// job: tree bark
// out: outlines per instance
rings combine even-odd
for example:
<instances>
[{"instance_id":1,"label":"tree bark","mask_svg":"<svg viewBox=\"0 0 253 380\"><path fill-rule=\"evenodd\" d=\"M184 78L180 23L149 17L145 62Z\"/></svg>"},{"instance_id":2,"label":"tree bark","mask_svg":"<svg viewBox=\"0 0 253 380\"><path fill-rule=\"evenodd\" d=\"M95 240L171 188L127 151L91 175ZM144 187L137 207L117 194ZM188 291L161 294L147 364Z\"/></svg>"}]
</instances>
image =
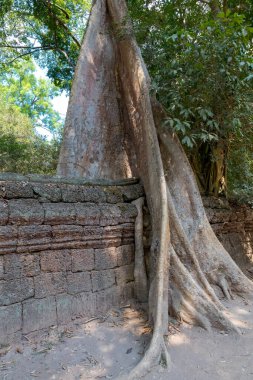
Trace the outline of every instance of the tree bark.
<instances>
[{"instance_id":1,"label":"tree bark","mask_svg":"<svg viewBox=\"0 0 253 380\"><path fill-rule=\"evenodd\" d=\"M193 151L189 156L190 161L197 179L199 187L201 193L207 196L216 196L214 197L225 196L226 198L227 192L227 160L228 150L227 141L221 139L217 142L213 143L202 143L197 147Z\"/></svg>"},{"instance_id":2,"label":"tree bark","mask_svg":"<svg viewBox=\"0 0 253 380\"><path fill-rule=\"evenodd\" d=\"M223 307L213 288L218 287L223 291L225 297L230 298L232 293L241 293L253 290L253 286L249 279L245 277L216 238L207 220L193 172L177 137L164 127L163 121L166 116L160 104L150 99L149 90L150 80L139 49L134 38L131 24L128 18L125 0L98 0L94 2L86 37L83 43L73 85L58 168L58 173L66 176L85 176L89 178L125 178L137 173L143 183L151 219L152 232L150 254L150 270L148 274L149 310L150 320L153 325L153 335L150 345L141 361L130 373L123 375L121 379L139 379L163 359L169 367L170 362L165 339L168 328L168 313L186 322L200 325L206 328L215 327L230 330L236 330L223 311ZM143 273L138 265L143 261L141 210L141 201L136 203L139 211L136 226L136 275ZM146 297L143 281L136 280L137 293Z\"/></svg>"}]
</instances>

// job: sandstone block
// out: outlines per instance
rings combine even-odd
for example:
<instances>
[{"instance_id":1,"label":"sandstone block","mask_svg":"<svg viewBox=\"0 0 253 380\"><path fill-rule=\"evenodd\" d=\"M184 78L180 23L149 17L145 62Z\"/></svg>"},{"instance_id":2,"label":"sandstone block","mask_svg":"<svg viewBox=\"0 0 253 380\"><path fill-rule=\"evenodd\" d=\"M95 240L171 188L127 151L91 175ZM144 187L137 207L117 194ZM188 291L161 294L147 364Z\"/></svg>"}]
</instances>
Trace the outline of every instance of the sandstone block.
<instances>
[{"instance_id":1,"label":"sandstone block","mask_svg":"<svg viewBox=\"0 0 253 380\"><path fill-rule=\"evenodd\" d=\"M62 198L63 202L71 202L75 203L76 202L84 202L85 200L85 198L82 190L83 190L81 186L76 185L72 185L68 184L69 185L62 185L61 188L62 194Z\"/></svg>"},{"instance_id":2,"label":"sandstone block","mask_svg":"<svg viewBox=\"0 0 253 380\"><path fill-rule=\"evenodd\" d=\"M51 295L54 295L66 292L67 288L66 273L60 273L62 272L58 273L43 273L38 276L37 275L34 279L35 293L35 298L43 298L47 297Z\"/></svg>"},{"instance_id":3,"label":"sandstone block","mask_svg":"<svg viewBox=\"0 0 253 380\"><path fill-rule=\"evenodd\" d=\"M113 285L111 288L97 292L96 295L96 302L98 306L100 313L105 313L111 308L117 306L119 306L123 300L121 293L122 290L121 287Z\"/></svg>"},{"instance_id":4,"label":"sandstone block","mask_svg":"<svg viewBox=\"0 0 253 380\"><path fill-rule=\"evenodd\" d=\"M109 248L101 249L95 249L95 269L98 270L108 269L113 268L117 266L117 252L115 247L107 247Z\"/></svg>"},{"instance_id":5,"label":"sandstone block","mask_svg":"<svg viewBox=\"0 0 253 380\"><path fill-rule=\"evenodd\" d=\"M102 187L98 186L86 186L85 188L84 186L82 192L83 190L84 200L86 202L98 203L102 203L106 202L106 195Z\"/></svg>"},{"instance_id":6,"label":"sandstone block","mask_svg":"<svg viewBox=\"0 0 253 380\"><path fill-rule=\"evenodd\" d=\"M0 198L0 225L4 225L7 224L8 220L8 201L2 200Z\"/></svg>"},{"instance_id":7,"label":"sandstone block","mask_svg":"<svg viewBox=\"0 0 253 380\"><path fill-rule=\"evenodd\" d=\"M88 226L98 226L100 223L100 219L101 213L100 209L98 205L89 203L83 204L77 203L79 204L75 204L76 214L76 223L81 225Z\"/></svg>"},{"instance_id":8,"label":"sandstone block","mask_svg":"<svg viewBox=\"0 0 253 380\"><path fill-rule=\"evenodd\" d=\"M5 279L15 279L23 277L32 277L36 275L40 272L39 257L38 255L27 255L19 254L21 255L13 254L9 254L4 256L4 262L5 276L4 274Z\"/></svg>"},{"instance_id":9,"label":"sandstone block","mask_svg":"<svg viewBox=\"0 0 253 380\"><path fill-rule=\"evenodd\" d=\"M127 186L121 186L120 189L122 193L123 199L123 200L128 202L131 201L135 200L143 196L144 195L144 191L143 187L139 184L133 184L135 185Z\"/></svg>"},{"instance_id":10,"label":"sandstone block","mask_svg":"<svg viewBox=\"0 0 253 380\"><path fill-rule=\"evenodd\" d=\"M53 251L46 251L41 253L41 269L42 271L51 272L63 272L70 271L71 269L71 258L70 251L68 250L63 250L55 251L51 250Z\"/></svg>"},{"instance_id":11,"label":"sandstone block","mask_svg":"<svg viewBox=\"0 0 253 380\"><path fill-rule=\"evenodd\" d=\"M103 227L95 227L92 226L88 227L84 227L83 232L83 241L85 241L87 248L91 247L92 248L99 248L101 245L101 241L103 244Z\"/></svg>"},{"instance_id":12,"label":"sandstone block","mask_svg":"<svg viewBox=\"0 0 253 380\"><path fill-rule=\"evenodd\" d=\"M92 272L92 284L93 292L99 291L104 289L109 288L115 284L115 275L114 270L104 270L102 271L96 271Z\"/></svg>"},{"instance_id":13,"label":"sandstone block","mask_svg":"<svg viewBox=\"0 0 253 380\"><path fill-rule=\"evenodd\" d=\"M134 280L134 264L130 264L130 265L123 266L115 269L116 279L116 283L119 284L125 284Z\"/></svg>"},{"instance_id":14,"label":"sandstone block","mask_svg":"<svg viewBox=\"0 0 253 380\"><path fill-rule=\"evenodd\" d=\"M84 292L88 292L92 290L91 279L90 273L88 272L78 272L74 273L69 273L67 276L67 289L68 293L73 294Z\"/></svg>"},{"instance_id":15,"label":"sandstone block","mask_svg":"<svg viewBox=\"0 0 253 380\"><path fill-rule=\"evenodd\" d=\"M75 224L76 217L76 213L75 208L73 204L59 203L43 203L43 207L45 211L45 223L48 224L54 225L59 224Z\"/></svg>"},{"instance_id":16,"label":"sandstone block","mask_svg":"<svg viewBox=\"0 0 253 380\"><path fill-rule=\"evenodd\" d=\"M28 224L42 224L44 220L44 211L41 205L38 200L32 199L11 199L9 202L9 223L17 225Z\"/></svg>"},{"instance_id":17,"label":"sandstone block","mask_svg":"<svg viewBox=\"0 0 253 380\"><path fill-rule=\"evenodd\" d=\"M57 306L58 324L65 324L78 317L89 317L94 316L95 312L97 311L96 306L96 295L91 293L82 293L74 296L66 294L60 295L56 297Z\"/></svg>"},{"instance_id":18,"label":"sandstone block","mask_svg":"<svg viewBox=\"0 0 253 380\"><path fill-rule=\"evenodd\" d=\"M0 306L4 306L20 302L26 299L30 298L34 296L34 288L33 279L31 278L23 278L21 279L17 279L13 280L5 281L4 280L0 281Z\"/></svg>"},{"instance_id":19,"label":"sandstone block","mask_svg":"<svg viewBox=\"0 0 253 380\"><path fill-rule=\"evenodd\" d=\"M122 193L120 188L116 186L108 186L106 190L106 202L108 203L117 204L115 203L120 203L124 200L123 199Z\"/></svg>"},{"instance_id":20,"label":"sandstone block","mask_svg":"<svg viewBox=\"0 0 253 380\"><path fill-rule=\"evenodd\" d=\"M0 256L0 279L3 279L4 277L4 256Z\"/></svg>"},{"instance_id":21,"label":"sandstone block","mask_svg":"<svg viewBox=\"0 0 253 380\"><path fill-rule=\"evenodd\" d=\"M21 330L22 324L22 308L21 304L17 304L13 305L0 307L0 344L8 343L8 336L14 334L18 331Z\"/></svg>"},{"instance_id":22,"label":"sandstone block","mask_svg":"<svg viewBox=\"0 0 253 380\"><path fill-rule=\"evenodd\" d=\"M93 270L95 265L94 258L94 249L77 249L75 250L71 250L72 264L72 272L79 272Z\"/></svg>"},{"instance_id":23,"label":"sandstone block","mask_svg":"<svg viewBox=\"0 0 253 380\"><path fill-rule=\"evenodd\" d=\"M17 243L17 236L18 236L16 227L6 226L0 226L0 254L2 254L10 252L14 252L16 251Z\"/></svg>"},{"instance_id":24,"label":"sandstone block","mask_svg":"<svg viewBox=\"0 0 253 380\"><path fill-rule=\"evenodd\" d=\"M48 225L31 225L27 226L19 226L18 231L18 246L17 248L18 252L33 252L38 251L45 250L49 249L52 239L51 237L52 227Z\"/></svg>"},{"instance_id":25,"label":"sandstone block","mask_svg":"<svg viewBox=\"0 0 253 380\"><path fill-rule=\"evenodd\" d=\"M16 198L33 198L34 196L33 191L31 185L28 181L24 180L25 181L6 181L5 186L5 198L11 199Z\"/></svg>"},{"instance_id":26,"label":"sandstone block","mask_svg":"<svg viewBox=\"0 0 253 380\"><path fill-rule=\"evenodd\" d=\"M71 225L57 225L59 226L54 226L52 227L52 231L53 243L57 243L69 241L78 241L82 240L83 233L83 229L81 226Z\"/></svg>"},{"instance_id":27,"label":"sandstone block","mask_svg":"<svg viewBox=\"0 0 253 380\"><path fill-rule=\"evenodd\" d=\"M117 262L118 266L123 266L129 264L131 264L134 260L134 244L129 244L131 245L124 245L116 249L117 258Z\"/></svg>"},{"instance_id":28,"label":"sandstone block","mask_svg":"<svg viewBox=\"0 0 253 380\"><path fill-rule=\"evenodd\" d=\"M101 204L100 207L101 212L100 225L103 226L107 226L120 224L121 220L121 210L117 205Z\"/></svg>"},{"instance_id":29,"label":"sandstone block","mask_svg":"<svg viewBox=\"0 0 253 380\"><path fill-rule=\"evenodd\" d=\"M49 327L57 324L56 306L55 297L48 297L48 298L36 300L30 300L23 303L23 333L27 333Z\"/></svg>"},{"instance_id":30,"label":"sandstone block","mask_svg":"<svg viewBox=\"0 0 253 380\"><path fill-rule=\"evenodd\" d=\"M41 201L61 202L62 199L61 190L58 186L57 184L33 183L31 183L31 185L35 195L37 195Z\"/></svg>"}]
</instances>

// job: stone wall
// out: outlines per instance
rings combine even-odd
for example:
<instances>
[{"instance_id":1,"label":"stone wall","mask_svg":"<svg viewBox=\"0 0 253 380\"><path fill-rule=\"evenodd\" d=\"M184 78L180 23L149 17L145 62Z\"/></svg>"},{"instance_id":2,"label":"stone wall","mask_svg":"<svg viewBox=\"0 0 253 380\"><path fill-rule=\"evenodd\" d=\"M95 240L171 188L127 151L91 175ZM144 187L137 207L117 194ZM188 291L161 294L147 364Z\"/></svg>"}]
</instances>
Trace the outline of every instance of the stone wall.
<instances>
[{"instance_id":1,"label":"stone wall","mask_svg":"<svg viewBox=\"0 0 253 380\"><path fill-rule=\"evenodd\" d=\"M106 184L102 182L91 183L63 178L40 176L22 176L10 174L0 174L0 345L34 331L65 324L77 317L89 317L106 312L111 306L120 304L133 297L134 226L137 211L132 201L143 195L142 187L135 180Z\"/></svg>"},{"instance_id":2,"label":"stone wall","mask_svg":"<svg viewBox=\"0 0 253 380\"><path fill-rule=\"evenodd\" d=\"M232 205L221 199L218 200L214 198L203 198L203 200L208 218L213 229L220 241L230 254L236 263L240 266L247 276L251 277L253 273L253 209L247 206Z\"/></svg>"}]
</instances>

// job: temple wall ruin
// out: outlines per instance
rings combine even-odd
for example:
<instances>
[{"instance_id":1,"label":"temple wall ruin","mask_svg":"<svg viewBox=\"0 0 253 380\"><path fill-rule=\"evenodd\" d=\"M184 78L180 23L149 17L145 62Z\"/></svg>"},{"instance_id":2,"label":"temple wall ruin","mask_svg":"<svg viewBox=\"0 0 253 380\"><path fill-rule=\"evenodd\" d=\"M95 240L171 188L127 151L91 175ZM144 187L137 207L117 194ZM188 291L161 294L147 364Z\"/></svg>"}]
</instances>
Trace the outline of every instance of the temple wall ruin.
<instances>
[{"instance_id":1,"label":"temple wall ruin","mask_svg":"<svg viewBox=\"0 0 253 380\"><path fill-rule=\"evenodd\" d=\"M7 173L0 175L0 344L8 343L25 335L55 326L63 326L78 318L88 318L106 313L111 307L127 303L134 295L134 226L137 213L136 208L131 202L143 195L143 189L137 180L106 183L99 181L90 183L84 180L33 175L25 176ZM247 275L253 275L253 209L247 207L231 206L226 202L209 198L203 198L204 203L209 220L217 236L236 262L240 265Z\"/></svg>"},{"instance_id":2,"label":"temple wall ruin","mask_svg":"<svg viewBox=\"0 0 253 380\"><path fill-rule=\"evenodd\" d=\"M106 312L112 306L122 304L133 297L134 226L137 210L131 202L143 194L142 188L136 181L126 182L119 185L96 183L53 177L33 176L22 176L10 174L0 174L0 344L5 343L29 333L55 326L63 325L79 317L89 317Z\"/></svg>"}]
</instances>

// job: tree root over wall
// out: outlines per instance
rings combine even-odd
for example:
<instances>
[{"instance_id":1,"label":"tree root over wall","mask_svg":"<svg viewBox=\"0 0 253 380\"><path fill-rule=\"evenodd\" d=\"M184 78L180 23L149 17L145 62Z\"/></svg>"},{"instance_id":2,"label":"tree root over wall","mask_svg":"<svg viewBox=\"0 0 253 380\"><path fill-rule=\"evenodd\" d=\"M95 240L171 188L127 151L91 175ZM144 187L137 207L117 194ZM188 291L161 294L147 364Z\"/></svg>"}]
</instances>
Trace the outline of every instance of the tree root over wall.
<instances>
[{"instance_id":1,"label":"tree root over wall","mask_svg":"<svg viewBox=\"0 0 253 380\"><path fill-rule=\"evenodd\" d=\"M75 175L92 177L101 176L114 179L123 175L130 176L137 173L143 183L151 217L152 241L150 252L150 269L147 280L144 269L142 238L142 201L137 202L138 216L136 224L136 266L135 270L137 293L138 298L145 302L148 293L150 319L153 324L153 334L150 345L140 363L129 373L120 379L138 379L142 377L163 359L169 368L170 361L165 337L168 331L168 313L181 320L202 326L207 329L213 327L236 332L236 328L227 317L214 288L219 287L228 299L237 293L246 293L253 290L253 284L240 270L217 239L208 222L194 176L188 161L177 137L163 126L164 112L161 106L155 101L151 102L149 91L149 77L138 47L134 38L132 28L128 18L125 0L94 0L88 28L82 46L73 84L57 174L68 176ZM117 149L119 160L116 159L114 145Z\"/></svg>"}]
</instances>

